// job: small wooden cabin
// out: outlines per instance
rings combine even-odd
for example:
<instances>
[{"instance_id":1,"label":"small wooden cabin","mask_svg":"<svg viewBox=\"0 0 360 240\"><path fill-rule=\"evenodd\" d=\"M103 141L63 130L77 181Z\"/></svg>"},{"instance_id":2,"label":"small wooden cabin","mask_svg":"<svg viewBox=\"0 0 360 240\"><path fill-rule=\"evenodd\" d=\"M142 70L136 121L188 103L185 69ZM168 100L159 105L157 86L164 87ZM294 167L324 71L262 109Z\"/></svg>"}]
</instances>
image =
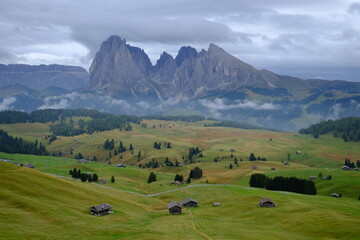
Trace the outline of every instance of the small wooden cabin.
<instances>
[{"instance_id":1,"label":"small wooden cabin","mask_svg":"<svg viewBox=\"0 0 360 240\"><path fill-rule=\"evenodd\" d=\"M36 167L34 165L30 163L31 164L25 164L24 166L28 168L31 168L32 169Z\"/></svg>"},{"instance_id":2,"label":"small wooden cabin","mask_svg":"<svg viewBox=\"0 0 360 240\"><path fill-rule=\"evenodd\" d=\"M351 168L345 165L344 164L341 168L343 169L341 170L347 170L345 171L351 170Z\"/></svg>"},{"instance_id":3,"label":"small wooden cabin","mask_svg":"<svg viewBox=\"0 0 360 240\"><path fill-rule=\"evenodd\" d=\"M339 198L340 196L340 195L336 193L333 193L329 195L332 197Z\"/></svg>"},{"instance_id":4,"label":"small wooden cabin","mask_svg":"<svg viewBox=\"0 0 360 240\"><path fill-rule=\"evenodd\" d=\"M181 214L182 208L182 207L181 203L174 201L170 203L167 206L170 214Z\"/></svg>"},{"instance_id":5,"label":"small wooden cabin","mask_svg":"<svg viewBox=\"0 0 360 240\"><path fill-rule=\"evenodd\" d=\"M183 202L183 206L186 207L196 207L198 206L198 202L194 199L190 198L187 198L182 201Z\"/></svg>"},{"instance_id":6,"label":"small wooden cabin","mask_svg":"<svg viewBox=\"0 0 360 240\"><path fill-rule=\"evenodd\" d=\"M267 208L275 207L276 205L274 202L267 198L261 198L259 204L257 204L261 207L269 207Z\"/></svg>"},{"instance_id":7,"label":"small wooden cabin","mask_svg":"<svg viewBox=\"0 0 360 240\"><path fill-rule=\"evenodd\" d=\"M317 176L309 176L309 180L316 180L317 178Z\"/></svg>"},{"instance_id":8,"label":"small wooden cabin","mask_svg":"<svg viewBox=\"0 0 360 240\"><path fill-rule=\"evenodd\" d=\"M110 213L111 213L113 212L109 210L112 208L108 203L104 203L106 204L97 205L97 206L90 207L90 210L91 214L92 214L96 216L101 216L106 215Z\"/></svg>"}]
</instances>

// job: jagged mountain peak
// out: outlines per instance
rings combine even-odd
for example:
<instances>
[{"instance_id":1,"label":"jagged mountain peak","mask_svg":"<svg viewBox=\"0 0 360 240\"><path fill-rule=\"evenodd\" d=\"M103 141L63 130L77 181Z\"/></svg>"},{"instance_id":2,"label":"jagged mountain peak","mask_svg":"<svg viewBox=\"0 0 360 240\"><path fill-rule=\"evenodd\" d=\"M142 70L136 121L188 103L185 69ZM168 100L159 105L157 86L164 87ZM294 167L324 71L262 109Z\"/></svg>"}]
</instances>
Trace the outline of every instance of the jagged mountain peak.
<instances>
[{"instance_id":1,"label":"jagged mountain peak","mask_svg":"<svg viewBox=\"0 0 360 240\"><path fill-rule=\"evenodd\" d=\"M190 46L185 46L181 47L175 59L177 66L180 66L184 60L185 61L187 59L196 58L198 55L198 53L195 48L193 48Z\"/></svg>"},{"instance_id":2,"label":"jagged mountain peak","mask_svg":"<svg viewBox=\"0 0 360 240\"><path fill-rule=\"evenodd\" d=\"M205 97L214 92L229 92L239 90L245 87L270 88L281 87L281 80L279 76L269 71L262 71L257 69L233 56L220 47L212 43L209 46L208 50L202 50L199 54L196 49L190 46L185 46L181 47L175 59L169 54L163 51L155 66L152 65L148 56L143 49L126 44L126 40L114 35L105 41L96 56L90 69L90 77L89 88L95 90L103 90L109 92L118 94L132 92L135 96L135 92L148 94L150 92L155 93L159 99L164 99L179 96L184 96L188 98Z\"/></svg>"},{"instance_id":3,"label":"jagged mountain peak","mask_svg":"<svg viewBox=\"0 0 360 240\"><path fill-rule=\"evenodd\" d=\"M160 56L160 58L158 59L154 68L157 69L162 68L167 65L166 64L170 62L174 62L175 61L173 57L171 57L173 56L164 51Z\"/></svg>"}]
</instances>

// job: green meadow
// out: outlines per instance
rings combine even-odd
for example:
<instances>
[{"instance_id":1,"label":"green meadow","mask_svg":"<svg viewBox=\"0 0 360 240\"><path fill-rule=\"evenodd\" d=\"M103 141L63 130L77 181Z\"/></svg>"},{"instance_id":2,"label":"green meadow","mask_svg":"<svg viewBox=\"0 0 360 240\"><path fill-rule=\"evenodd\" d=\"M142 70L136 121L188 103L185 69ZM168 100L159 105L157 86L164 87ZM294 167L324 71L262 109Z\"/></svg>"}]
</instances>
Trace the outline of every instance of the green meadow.
<instances>
[{"instance_id":1,"label":"green meadow","mask_svg":"<svg viewBox=\"0 0 360 240\"><path fill-rule=\"evenodd\" d=\"M346 142L328 135L315 139L310 136L292 133L217 127L203 127L204 122L194 123L146 120L147 129L134 124L132 132L113 130L71 137L63 137L48 144L49 124L7 124L0 127L11 135L43 142L52 156L40 156L0 153L0 158L36 165L34 170L0 162L0 173L2 181L0 185L0 208L2 215L0 229L0 239L195 239L292 239L359 239L357 228L360 222L360 172L340 170L345 158L350 158L353 162L360 159L360 145L356 142ZM301 178L318 176L320 172L325 176L332 175L332 180L315 179L318 195L314 196L278 192L248 188L250 175L254 173L263 173L270 177L277 176L295 176ZM154 159L163 164L166 157L174 163L187 158L190 147L200 147L204 156L196 159L195 163L178 167L140 168L139 164L144 165ZM200 207L191 209L183 209L183 214L179 216L168 215L166 204L175 200L179 201L187 197L198 199ZM100 179L107 179L106 185L86 183L71 178L68 171L74 168L79 169L83 172L96 173ZM203 171L203 178L192 180L191 184L179 186L170 185L177 173L187 178L191 169L198 165ZM89 215L88 208L106 202L113 206L114 213L100 218ZM114 151L104 150L103 145L106 139L114 139L116 149L121 141L128 148L131 143L135 150L114 155ZM261 196L270 198L279 206L269 209L256 207ZM73 158L79 151L86 158L98 157L99 162L80 163ZM170 142L172 148L154 149L153 142ZM268 161L248 161L250 153L264 158ZM157 175L157 181L148 185L147 179L151 171ZM343 197L338 199L329 197L332 192L341 193ZM134 193L149 194L163 193L152 197L138 195ZM118 163L127 164L126 168L114 167ZM222 203L220 207L211 206L214 201ZM111 176L115 176L115 183L110 182ZM214 158L219 158L220 162L214 162ZM238 165L233 162L237 157ZM142 154L138 160L138 151Z\"/></svg>"}]
</instances>

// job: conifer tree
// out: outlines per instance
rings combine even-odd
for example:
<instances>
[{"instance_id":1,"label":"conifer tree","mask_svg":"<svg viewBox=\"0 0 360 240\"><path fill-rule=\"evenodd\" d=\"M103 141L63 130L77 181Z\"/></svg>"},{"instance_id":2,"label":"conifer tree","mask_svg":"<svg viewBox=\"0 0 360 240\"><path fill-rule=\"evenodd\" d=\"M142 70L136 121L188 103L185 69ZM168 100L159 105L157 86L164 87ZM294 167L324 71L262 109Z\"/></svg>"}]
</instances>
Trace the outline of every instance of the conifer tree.
<instances>
[{"instance_id":1,"label":"conifer tree","mask_svg":"<svg viewBox=\"0 0 360 240\"><path fill-rule=\"evenodd\" d=\"M156 181L156 176L152 171L150 174L147 182L150 183Z\"/></svg>"},{"instance_id":2,"label":"conifer tree","mask_svg":"<svg viewBox=\"0 0 360 240\"><path fill-rule=\"evenodd\" d=\"M115 181L115 180L114 176L111 176L111 183L114 183Z\"/></svg>"},{"instance_id":3,"label":"conifer tree","mask_svg":"<svg viewBox=\"0 0 360 240\"><path fill-rule=\"evenodd\" d=\"M98 176L95 172L92 177L92 180L95 182L99 181L98 180Z\"/></svg>"}]
</instances>

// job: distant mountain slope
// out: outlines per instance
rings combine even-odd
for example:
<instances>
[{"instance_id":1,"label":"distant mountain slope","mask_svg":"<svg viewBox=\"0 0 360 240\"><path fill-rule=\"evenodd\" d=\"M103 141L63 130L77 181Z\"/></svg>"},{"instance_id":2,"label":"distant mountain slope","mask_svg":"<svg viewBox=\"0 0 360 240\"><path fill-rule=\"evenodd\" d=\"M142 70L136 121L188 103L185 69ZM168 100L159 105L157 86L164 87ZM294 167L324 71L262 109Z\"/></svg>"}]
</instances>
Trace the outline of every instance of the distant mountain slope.
<instances>
[{"instance_id":1,"label":"distant mountain slope","mask_svg":"<svg viewBox=\"0 0 360 240\"><path fill-rule=\"evenodd\" d=\"M33 89L45 89L52 86L69 90L73 90L85 87L88 81L88 74L86 70L80 67L74 66L52 65L38 65L38 66L19 64L14 64L6 65L0 64L0 86L11 85L21 85L26 86Z\"/></svg>"}]
</instances>

